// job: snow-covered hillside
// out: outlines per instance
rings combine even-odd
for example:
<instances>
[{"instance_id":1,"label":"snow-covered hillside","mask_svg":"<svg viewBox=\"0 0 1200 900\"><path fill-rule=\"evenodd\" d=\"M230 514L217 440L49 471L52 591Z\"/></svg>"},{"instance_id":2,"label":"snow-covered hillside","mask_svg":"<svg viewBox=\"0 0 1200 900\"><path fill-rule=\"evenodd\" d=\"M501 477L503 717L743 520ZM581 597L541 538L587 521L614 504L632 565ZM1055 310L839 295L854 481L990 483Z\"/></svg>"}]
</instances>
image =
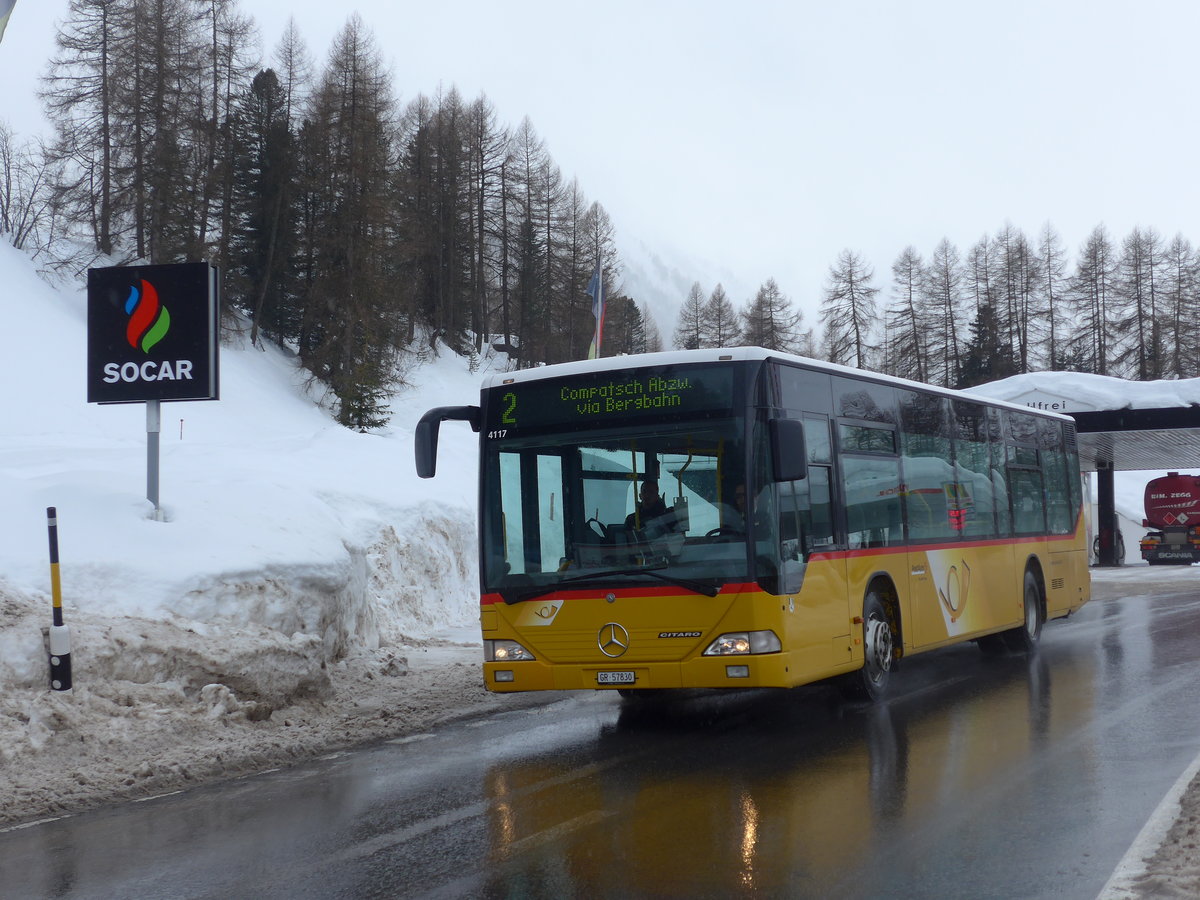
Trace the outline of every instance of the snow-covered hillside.
<instances>
[{"instance_id":1,"label":"snow-covered hillside","mask_svg":"<svg viewBox=\"0 0 1200 900\"><path fill-rule=\"evenodd\" d=\"M447 427L442 444L442 467L461 476L425 481L415 478L411 434L417 416L430 406L476 398L481 373L469 373L465 362L446 353L414 373L428 389L406 390L393 402L393 425L381 434L359 434L340 427L309 396L303 371L281 351L252 349L243 339L221 349L221 401L163 404L160 495L166 522L153 522L145 495L146 461L145 406L89 406L85 401L85 296L82 290L55 292L38 279L23 255L0 244L1 309L10 326L0 336L0 381L4 386L4 415L0 422L0 581L8 592L41 598L49 587L45 508L58 510L64 594L67 606L111 615L176 616L197 621L259 626L318 639L329 658L353 644L372 646L474 620L477 608L473 546L475 445L469 429ZM29 652L0 656L0 682L40 680L40 647Z\"/></svg>"}]
</instances>

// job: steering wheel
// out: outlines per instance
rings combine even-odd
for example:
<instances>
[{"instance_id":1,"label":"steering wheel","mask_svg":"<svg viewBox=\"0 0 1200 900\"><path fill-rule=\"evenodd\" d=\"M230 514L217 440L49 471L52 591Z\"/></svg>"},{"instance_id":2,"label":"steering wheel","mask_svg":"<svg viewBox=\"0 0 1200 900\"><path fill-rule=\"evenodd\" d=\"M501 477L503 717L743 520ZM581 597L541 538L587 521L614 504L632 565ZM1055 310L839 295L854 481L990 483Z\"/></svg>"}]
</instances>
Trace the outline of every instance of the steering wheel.
<instances>
[{"instance_id":1,"label":"steering wheel","mask_svg":"<svg viewBox=\"0 0 1200 900\"><path fill-rule=\"evenodd\" d=\"M744 535L745 532L732 526L721 526L707 532L705 537L724 537L731 538Z\"/></svg>"},{"instance_id":2,"label":"steering wheel","mask_svg":"<svg viewBox=\"0 0 1200 900\"><path fill-rule=\"evenodd\" d=\"M593 517L588 519L585 523L585 526L589 527L592 531L602 538L607 539L608 535L606 526L597 519Z\"/></svg>"}]
</instances>

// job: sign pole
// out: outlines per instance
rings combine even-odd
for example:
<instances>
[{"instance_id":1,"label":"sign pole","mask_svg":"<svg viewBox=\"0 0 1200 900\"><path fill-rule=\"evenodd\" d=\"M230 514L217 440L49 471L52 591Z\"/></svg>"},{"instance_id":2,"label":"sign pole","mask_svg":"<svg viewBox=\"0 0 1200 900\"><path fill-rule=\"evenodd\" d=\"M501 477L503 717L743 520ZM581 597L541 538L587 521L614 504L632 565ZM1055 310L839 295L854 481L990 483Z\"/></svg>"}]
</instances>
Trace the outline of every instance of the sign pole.
<instances>
[{"instance_id":1,"label":"sign pole","mask_svg":"<svg viewBox=\"0 0 1200 900\"><path fill-rule=\"evenodd\" d=\"M146 404L147 456L147 492L146 497L154 506L153 519L156 521L163 521L163 514L159 504L159 452L161 425L161 409L159 400L148 400Z\"/></svg>"}]
</instances>

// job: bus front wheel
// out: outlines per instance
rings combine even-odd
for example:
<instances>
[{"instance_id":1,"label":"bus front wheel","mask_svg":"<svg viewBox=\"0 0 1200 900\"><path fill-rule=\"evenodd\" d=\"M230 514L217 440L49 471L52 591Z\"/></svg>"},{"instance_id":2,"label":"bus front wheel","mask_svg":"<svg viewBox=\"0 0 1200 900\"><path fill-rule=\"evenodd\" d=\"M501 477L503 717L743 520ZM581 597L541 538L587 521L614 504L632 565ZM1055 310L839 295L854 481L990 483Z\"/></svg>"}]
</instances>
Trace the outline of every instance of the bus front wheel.
<instances>
[{"instance_id":1,"label":"bus front wheel","mask_svg":"<svg viewBox=\"0 0 1200 900\"><path fill-rule=\"evenodd\" d=\"M861 669L844 677L843 686L847 695L854 699L878 701L886 695L890 680L894 658L894 632L878 589L872 588L864 598L863 615L863 633L864 663Z\"/></svg>"}]
</instances>

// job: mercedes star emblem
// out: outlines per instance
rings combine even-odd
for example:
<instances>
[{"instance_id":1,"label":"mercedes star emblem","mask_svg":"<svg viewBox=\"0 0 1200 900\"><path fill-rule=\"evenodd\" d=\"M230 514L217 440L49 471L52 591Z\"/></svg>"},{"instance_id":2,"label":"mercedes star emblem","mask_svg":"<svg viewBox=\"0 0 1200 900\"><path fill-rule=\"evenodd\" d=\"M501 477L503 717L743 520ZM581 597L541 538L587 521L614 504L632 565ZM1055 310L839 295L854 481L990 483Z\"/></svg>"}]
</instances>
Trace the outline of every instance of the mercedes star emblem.
<instances>
[{"instance_id":1,"label":"mercedes star emblem","mask_svg":"<svg viewBox=\"0 0 1200 900\"><path fill-rule=\"evenodd\" d=\"M598 646L602 653L611 658L621 657L629 648L629 634L624 627L616 623L607 623L598 632Z\"/></svg>"}]
</instances>

